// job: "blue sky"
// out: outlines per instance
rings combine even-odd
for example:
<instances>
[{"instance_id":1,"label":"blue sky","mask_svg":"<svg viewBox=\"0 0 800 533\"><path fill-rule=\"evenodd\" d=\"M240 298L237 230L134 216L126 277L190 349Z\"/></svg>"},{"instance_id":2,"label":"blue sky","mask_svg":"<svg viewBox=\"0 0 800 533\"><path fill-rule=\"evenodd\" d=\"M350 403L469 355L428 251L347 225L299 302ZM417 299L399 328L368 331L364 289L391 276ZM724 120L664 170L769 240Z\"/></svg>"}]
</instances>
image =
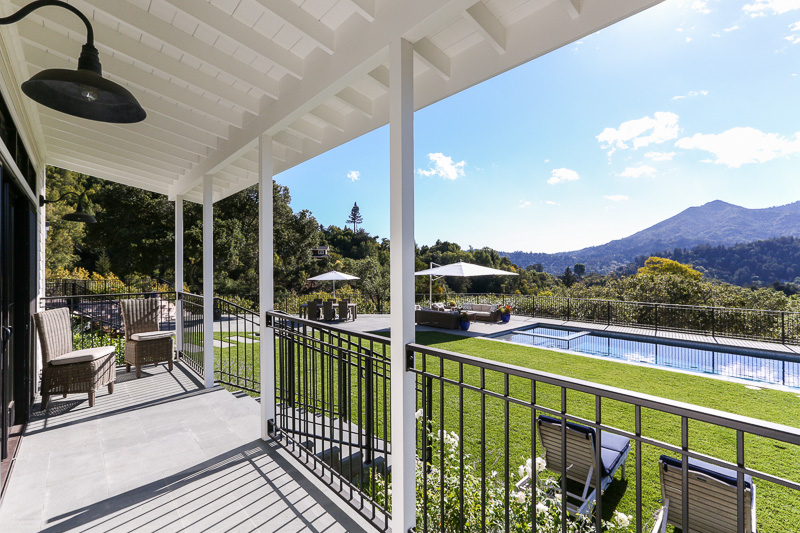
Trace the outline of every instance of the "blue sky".
<instances>
[{"instance_id":1,"label":"blue sky","mask_svg":"<svg viewBox=\"0 0 800 533\"><path fill-rule=\"evenodd\" d=\"M415 235L418 245L432 244L438 239L458 242L463 248L488 246L505 251L557 252L600 244L632 234L689 207L718 199L749 208L764 208L800 200L800 0L667 0L658 6L420 111L415 114ZM386 126L279 175L275 179L291 189L293 209L310 209L321 224L342 226L354 202L358 202L367 232L389 237L389 132Z\"/></svg>"}]
</instances>

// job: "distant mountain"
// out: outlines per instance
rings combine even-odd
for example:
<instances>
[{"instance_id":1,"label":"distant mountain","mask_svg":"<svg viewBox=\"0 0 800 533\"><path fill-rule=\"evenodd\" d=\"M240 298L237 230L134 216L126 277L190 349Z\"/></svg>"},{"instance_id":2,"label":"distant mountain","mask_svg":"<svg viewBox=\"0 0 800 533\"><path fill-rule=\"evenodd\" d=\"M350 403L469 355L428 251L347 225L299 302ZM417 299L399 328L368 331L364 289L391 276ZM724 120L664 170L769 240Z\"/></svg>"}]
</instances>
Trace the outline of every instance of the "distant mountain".
<instances>
[{"instance_id":1,"label":"distant mountain","mask_svg":"<svg viewBox=\"0 0 800 533\"><path fill-rule=\"evenodd\" d=\"M648 255L677 248L690 248L703 244L714 246L719 245L727 246L784 236L800 236L800 202L763 209L748 209L718 200L700 206L689 208L672 217L628 237L597 246L574 251L551 254L523 252L500 252L514 263L522 267L540 263L546 272L561 274L567 266L571 267L578 263L585 263L587 271L606 273L634 261L637 256Z\"/></svg>"}]
</instances>

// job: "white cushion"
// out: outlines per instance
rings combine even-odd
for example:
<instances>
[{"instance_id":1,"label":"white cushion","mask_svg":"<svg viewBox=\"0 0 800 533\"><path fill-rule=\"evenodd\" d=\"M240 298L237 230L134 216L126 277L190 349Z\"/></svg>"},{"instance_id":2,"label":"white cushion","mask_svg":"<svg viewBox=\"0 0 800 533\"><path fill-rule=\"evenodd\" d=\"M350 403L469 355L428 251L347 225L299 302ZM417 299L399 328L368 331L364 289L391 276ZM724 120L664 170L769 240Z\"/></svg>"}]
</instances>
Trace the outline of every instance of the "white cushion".
<instances>
[{"instance_id":1,"label":"white cushion","mask_svg":"<svg viewBox=\"0 0 800 533\"><path fill-rule=\"evenodd\" d=\"M131 340L136 341L144 341L157 339L168 338L174 336L175 332L173 331L151 331L149 332L144 332L131 335Z\"/></svg>"},{"instance_id":2,"label":"white cushion","mask_svg":"<svg viewBox=\"0 0 800 533\"><path fill-rule=\"evenodd\" d=\"M471 303L466 302L462 304L462 309L465 310L473 310L473 304Z\"/></svg>"},{"instance_id":3,"label":"white cushion","mask_svg":"<svg viewBox=\"0 0 800 533\"><path fill-rule=\"evenodd\" d=\"M99 359L101 359L115 352L115 346L102 346L100 347L88 348L69 352L57 358L50 361L50 365L63 365L76 363L89 362Z\"/></svg>"},{"instance_id":4,"label":"white cushion","mask_svg":"<svg viewBox=\"0 0 800 533\"><path fill-rule=\"evenodd\" d=\"M472 309L473 311L480 312L489 312L491 306L488 304L473 304Z\"/></svg>"}]
</instances>

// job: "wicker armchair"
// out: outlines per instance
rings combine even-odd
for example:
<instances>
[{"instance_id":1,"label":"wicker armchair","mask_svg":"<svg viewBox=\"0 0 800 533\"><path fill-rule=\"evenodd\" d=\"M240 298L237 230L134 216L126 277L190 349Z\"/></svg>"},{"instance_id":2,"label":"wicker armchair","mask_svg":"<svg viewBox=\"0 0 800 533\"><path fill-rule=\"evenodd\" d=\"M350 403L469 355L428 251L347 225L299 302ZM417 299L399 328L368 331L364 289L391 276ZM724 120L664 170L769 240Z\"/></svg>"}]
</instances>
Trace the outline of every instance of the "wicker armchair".
<instances>
[{"instance_id":1,"label":"wicker armchair","mask_svg":"<svg viewBox=\"0 0 800 533\"><path fill-rule=\"evenodd\" d=\"M115 374L115 346L103 346L73 351L73 338L70 313L67 307L39 312L33 315L41 343L42 363L41 407L45 410L52 394L63 394L64 398L69 393L88 393L90 407L94 407L96 390L103 386L108 386L109 395L113 393Z\"/></svg>"},{"instance_id":2,"label":"wicker armchair","mask_svg":"<svg viewBox=\"0 0 800 533\"><path fill-rule=\"evenodd\" d=\"M125 331L125 355L126 371L130 372L131 366L136 367L136 378L141 377L141 366L149 364L167 363L170 373L173 369L173 331L160 331L158 322L159 310L159 299L133 299L120 301Z\"/></svg>"}]
</instances>

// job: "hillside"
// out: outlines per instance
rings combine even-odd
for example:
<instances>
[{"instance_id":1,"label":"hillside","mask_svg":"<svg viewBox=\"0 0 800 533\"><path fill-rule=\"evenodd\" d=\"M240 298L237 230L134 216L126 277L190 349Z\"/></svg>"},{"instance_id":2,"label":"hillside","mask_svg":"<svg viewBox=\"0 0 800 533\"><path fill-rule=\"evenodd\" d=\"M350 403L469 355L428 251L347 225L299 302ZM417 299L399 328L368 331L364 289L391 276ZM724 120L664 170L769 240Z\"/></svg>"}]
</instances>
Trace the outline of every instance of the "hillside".
<instances>
[{"instance_id":1,"label":"hillside","mask_svg":"<svg viewBox=\"0 0 800 533\"><path fill-rule=\"evenodd\" d=\"M521 252L501 253L517 265L524 266L540 263L546 272L558 274L578 263L585 263L587 271L606 273L631 262L638 256L649 255L658 251L691 248L699 245L726 246L786 236L800 236L800 202L762 209L749 209L717 200L700 206L689 208L672 217L628 237L597 246L574 251L551 254Z\"/></svg>"}]
</instances>

